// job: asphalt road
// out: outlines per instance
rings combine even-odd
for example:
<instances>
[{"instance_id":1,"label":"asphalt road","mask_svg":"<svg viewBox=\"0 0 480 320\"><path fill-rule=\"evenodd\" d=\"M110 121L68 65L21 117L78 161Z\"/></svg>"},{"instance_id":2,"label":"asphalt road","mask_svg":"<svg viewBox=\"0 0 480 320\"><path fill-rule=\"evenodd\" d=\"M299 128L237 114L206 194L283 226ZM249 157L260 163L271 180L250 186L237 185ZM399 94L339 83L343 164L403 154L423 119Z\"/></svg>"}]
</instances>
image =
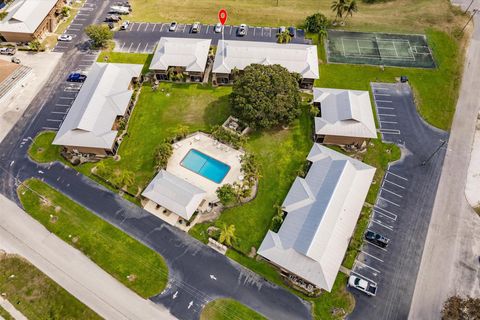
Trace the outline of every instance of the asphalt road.
<instances>
[{"instance_id":1,"label":"asphalt road","mask_svg":"<svg viewBox=\"0 0 480 320\"><path fill-rule=\"evenodd\" d=\"M384 235L391 240L388 248L381 248L369 243L365 243L353 269L353 273L378 284L376 297L369 297L354 289L349 290L355 295L356 307L348 319L406 319L409 312L432 210L446 148L441 142L449 137L447 133L434 128L425 123L417 113L410 87L406 84L373 83L372 88L383 141L397 144L401 147L403 156L400 160L390 165L385 175L374 207L369 229ZM438 149L438 151L425 165L421 164Z\"/></svg>"},{"instance_id":2,"label":"asphalt road","mask_svg":"<svg viewBox=\"0 0 480 320\"><path fill-rule=\"evenodd\" d=\"M192 24L179 24L174 32L169 31L169 23L146 23L134 22L129 25L128 30L116 32L114 38L116 45L114 50L119 52L142 53L152 53L157 43L161 37L195 38L206 39L212 39L212 44L216 45L220 39L222 39L221 33L214 33L214 25L201 25L199 33L191 33ZM224 40L252 41L273 42L277 42L277 38L278 28L248 26L247 36L237 36L238 26L225 25L224 29ZM309 39L305 39L305 35L303 30L297 28L295 36L292 39L291 43L310 43Z\"/></svg>"},{"instance_id":3,"label":"asphalt road","mask_svg":"<svg viewBox=\"0 0 480 320\"><path fill-rule=\"evenodd\" d=\"M89 0L80 13L84 13L66 33L70 34L76 31L76 36L71 43L59 43L55 51L65 52L56 70L27 109L23 116L0 144L0 192L10 199L18 203L16 188L19 182L32 177L40 178L111 223L144 243L161 254L166 260L170 270L169 286L166 291L152 298L153 301L168 308L172 314L180 319L198 319L201 310L207 302L220 297L228 297L237 300L271 319L311 319L310 305L285 289L272 285L257 275L206 246L184 233L169 226L159 219L73 170L58 163L47 165L38 165L29 160L26 153L33 138L42 130L57 130L61 124L80 88L79 84L69 84L64 81L70 72L81 69L86 71L93 64L98 53L89 50L86 36L82 32L85 25L101 21L106 13L111 2L99 0Z\"/></svg>"}]
</instances>

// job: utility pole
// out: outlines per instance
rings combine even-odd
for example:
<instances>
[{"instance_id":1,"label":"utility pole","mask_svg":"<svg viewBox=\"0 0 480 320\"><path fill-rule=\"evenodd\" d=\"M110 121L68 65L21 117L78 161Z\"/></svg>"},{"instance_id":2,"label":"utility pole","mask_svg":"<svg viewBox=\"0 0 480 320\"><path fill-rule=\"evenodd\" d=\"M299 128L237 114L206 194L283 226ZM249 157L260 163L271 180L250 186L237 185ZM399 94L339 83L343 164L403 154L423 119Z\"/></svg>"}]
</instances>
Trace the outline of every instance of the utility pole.
<instances>
[{"instance_id":1,"label":"utility pole","mask_svg":"<svg viewBox=\"0 0 480 320\"><path fill-rule=\"evenodd\" d=\"M460 33L462 34L467 26L474 17L475 15L478 11L478 9L474 9L472 14L469 19L465 25L462 29Z\"/></svg>"},{"instance_id":2,"label":"utility pole","mask_svg":"<svg viewBox=\"0 0 480 320\"><path fill-rule=\"evenodd\" d=\"M443 146L447 141L445 140L441 140L442 142L432 154L425 160L420 164L423 166L425 166L433 157Z\"/></svg>"}]
</instances>

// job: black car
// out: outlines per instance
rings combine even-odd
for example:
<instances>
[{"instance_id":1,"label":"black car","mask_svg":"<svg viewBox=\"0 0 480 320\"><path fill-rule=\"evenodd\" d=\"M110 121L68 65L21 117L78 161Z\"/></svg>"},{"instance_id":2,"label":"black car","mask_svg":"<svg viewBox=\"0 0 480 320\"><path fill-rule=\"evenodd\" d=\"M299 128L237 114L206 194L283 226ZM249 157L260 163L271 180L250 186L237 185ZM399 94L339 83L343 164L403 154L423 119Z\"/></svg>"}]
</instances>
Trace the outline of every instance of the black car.
<instances>
[{"instance_id":1,"label":"black car","mask_svg":"<svg viewBox=\"0 0 480 320\"><path fill-rule=\"evenodd\" d=\"M365 234L365 238L367 241L372 243L383 248L384 248L388 246L390 240L384 236L378 233L374 232L370 230L366 230L368 231Z\"/></svg>"},{"instance_id":2,"label":"black car","mask_svg":"<svg viewBox=\"0 0 480 320\"><path fill-rule=\"evenodd\" d=\"M295 27L291 26L288 28L289 35L292 37L295 37L296 31Z\"/></svg>"}]
</instances>

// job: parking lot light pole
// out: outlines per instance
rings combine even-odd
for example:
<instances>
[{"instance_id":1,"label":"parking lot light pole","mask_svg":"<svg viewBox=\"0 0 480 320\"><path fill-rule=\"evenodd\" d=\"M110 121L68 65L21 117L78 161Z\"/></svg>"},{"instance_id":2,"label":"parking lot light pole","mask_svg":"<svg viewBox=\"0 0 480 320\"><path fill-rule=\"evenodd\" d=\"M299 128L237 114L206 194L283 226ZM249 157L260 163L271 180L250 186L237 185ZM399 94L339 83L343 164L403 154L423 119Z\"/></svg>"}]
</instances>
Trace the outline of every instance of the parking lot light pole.
<instances>
[{"instance_id":1,"label":"parking lot light pole","mask_svg":"<svg viewBox=\"0 0 480 320\"><path fill-rule=\"evenodd\" d=\"M423 166L425 166L433 157L443 146L447 141L445 140L441 140L442 142L432 154L425 160L420 164Z\"/></svg>"}]
</instances>

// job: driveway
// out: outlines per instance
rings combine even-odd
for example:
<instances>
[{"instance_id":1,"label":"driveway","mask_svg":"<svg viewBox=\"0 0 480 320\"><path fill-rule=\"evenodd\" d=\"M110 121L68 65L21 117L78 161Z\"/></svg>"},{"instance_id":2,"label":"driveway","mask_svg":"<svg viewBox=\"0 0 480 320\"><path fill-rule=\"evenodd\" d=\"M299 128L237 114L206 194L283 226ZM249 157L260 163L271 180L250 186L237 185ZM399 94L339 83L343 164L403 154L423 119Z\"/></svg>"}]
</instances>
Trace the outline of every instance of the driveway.
<instances>
[{"instance_id":1,"label":"driveway","mask_svg":"<svg viewBox=\"0 0 480 320\"><path fill-rule=\"evenodd\" d=\"M128 30L122 31L117 31L114 36L116 44L114 51L136 53L153 53L155 46L161 37L195 38L212 39L212 45L217 45L218 40L222 39L221 33L214 33L214 25L200 25L200 31L197 33L191 33L192 24L179 24L174 32L169 31L169 23L148 23L134 22L129 25ZM273 42L277 42L277 36L278 28L248 26L247 35L241 37L237 35L238 26L225 25L224 30L224 40L252 41ZM297 28L295 36L292 39L291 43L309 43L309 39L305 39L305 35L303 30Z\"/></svg>"},{"instance_id":2,"label":"driveway","mask_svg":"<svg viewBox=\"0 0 480 320\"><path fill-rule=\"evenodd\" d=\"M425 123L417 113L411 89L407 84L372 83L372 87L380 133L383 141L397 144L402 150L402 158L388 167L382 182L369 225L369 229L384 235L391 240L389 246L384 248L365 242L351 272L378 284L377 297L369 297L352 288L356 301L355 309L348 319L406 319L409 311L434 201L446 148L442 141L447 139L447 133L434 128ZM423 164L433 154L430 160Z\"/></svg>"},{"instance_id":3,"label":"driveway","mask_svg":"<svg viewBox=\"0 0 480 320\"><path fill-rule=\"evenodd\" d=\"M101 316L107 319L175 319L166 308L156 305L150 301L142 298L109 275L80 252L71 246L55 236L4 196L0 195L0 204L2 208L2 215L0 215L0 249L23 256L44 273Z\"/></svg>"}]
</instances>

